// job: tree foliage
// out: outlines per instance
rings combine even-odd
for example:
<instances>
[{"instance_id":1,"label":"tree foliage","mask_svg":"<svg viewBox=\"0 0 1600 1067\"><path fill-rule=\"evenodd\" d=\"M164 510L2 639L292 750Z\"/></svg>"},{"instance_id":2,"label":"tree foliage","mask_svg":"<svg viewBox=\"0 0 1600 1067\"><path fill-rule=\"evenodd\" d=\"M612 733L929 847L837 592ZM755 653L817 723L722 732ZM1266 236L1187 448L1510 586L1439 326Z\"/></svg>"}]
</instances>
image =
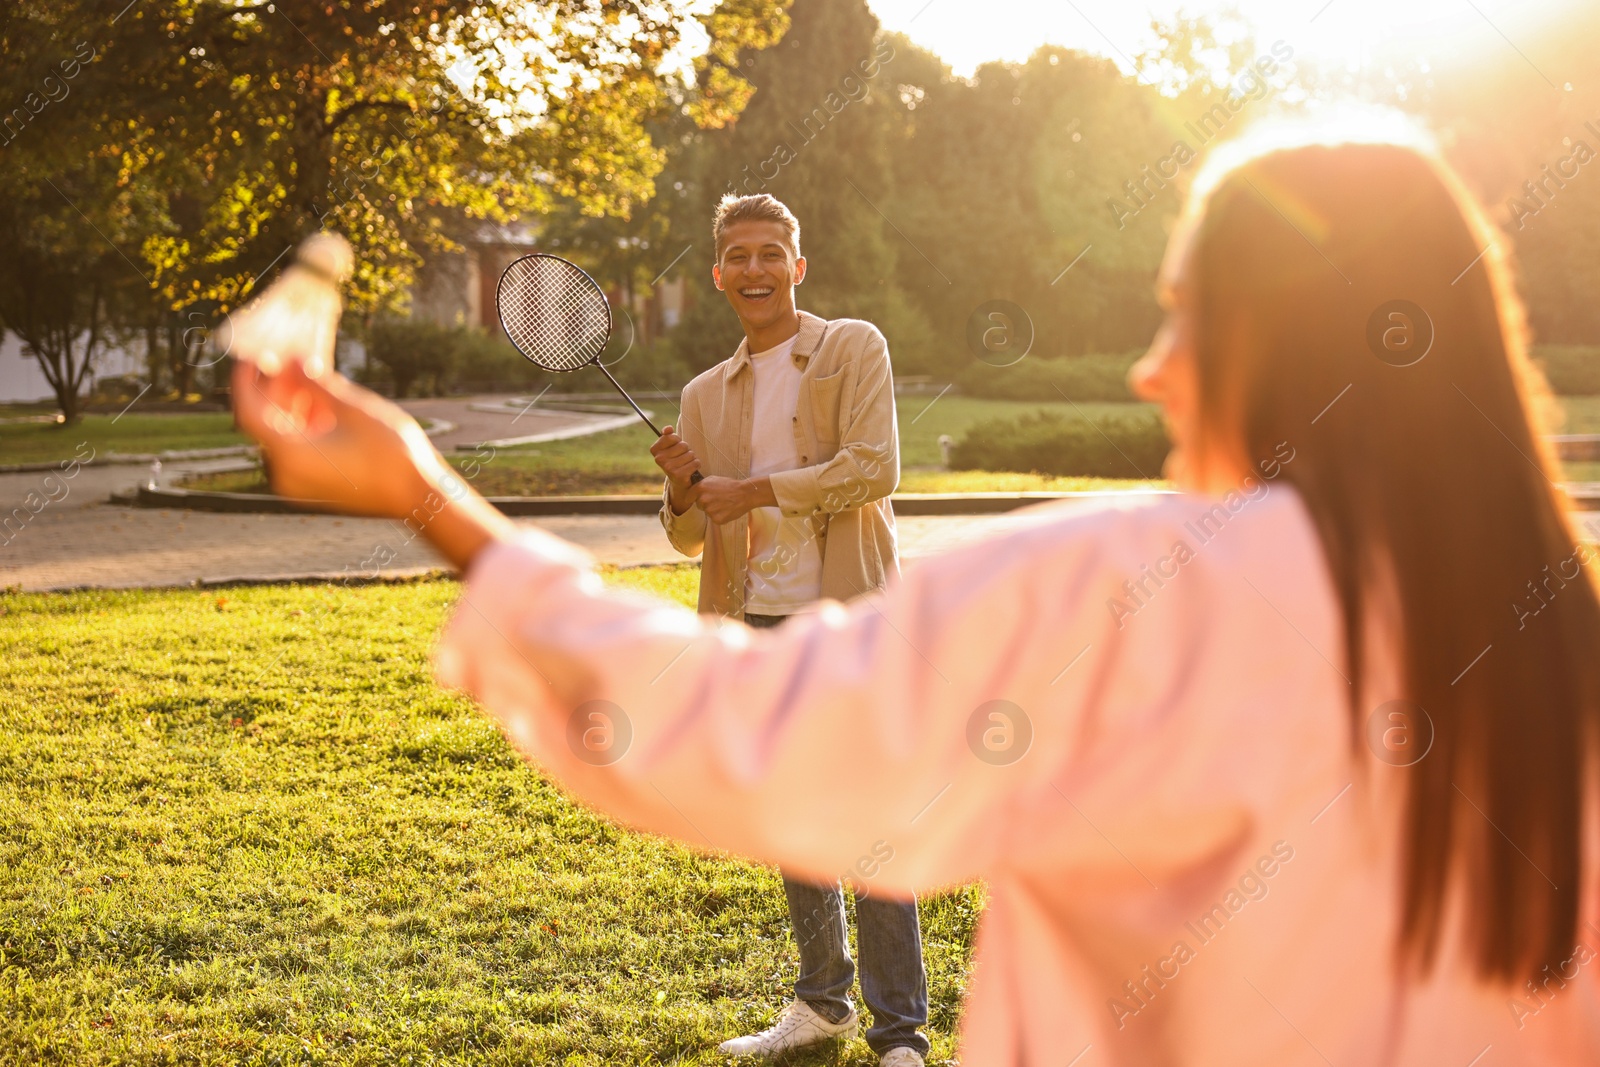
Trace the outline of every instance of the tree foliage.
<instances>
[{"instance_id":1,"label":"tree foliage","mask_svg":"<svg viewBox=\"0 0 1600 1067\"><path fill-rule=\"evenodd\" d=\"M56 253L78 289L90 288L86 270L106 245L127 260L143 291L143 312L120 315L190 351L182 326L191 314L208 320L245 300L301 237L319 228L336 228L355 243L359 268L348 293L360 313L397 304L424 257L455 249L481 222L535 217L566 204L583 214L627 216L650 198L665 155L649 131L664 113L680 112L693 124L726 125L750 93L730 61L740 49L768 44L783 30L785 0L729 0L709 10L698 0L145 0L21 0L0 13L0 107L13 100L20 107L0 144L0 196L48 200L47 181L76 191L50 215L117 225L80 227ZM89 55L58 100L41 78L81 46ZM45 248L50 227L13 212L4 239ZM697 56L689 51L694 23L709 43Z\"/></svg>"},{"instance_id":2,"label":"tree foliage","mask_svg":"<svg viewBox=\"0 0 1600 1067\"><path fill-rule=\"evenodd\" d=\"M458 248L460 235L473 221L538 216L563 201L590 215L627 215L652 196L663 154L646 129L652 117L668 107L689 105L704 123L724 122L742 101L744 87L716 57L730 42L765 41L781 11L776 1L745 1L700 19L720 37L698 64L699 81L675 79L664 70L697 6L688 0L417 0L371 3L336 0L282 0L266 5L177 0L147 0L127 16L132 25L107 54L107 77L158 104L115 145L126 159L174 176L164 232L151 233L142 250L168 300L235 302L255 275L309 230L330 226L352 237L360 266L349 295L355 308L380 307L406 286L422 256Z\"/></svg>"},{"instance_id":3,"label":"tree foliage","mask_svg":"<svg viewBox=\"0 0 1600 1067\"><path fill-rule=\"evenodd\" d=\"M822 315L867 318L883 329L900 372L951 374L975 362L966 340L968 319L989 300L1020 304L1034 322L1038 353L1048 355L1125 349L1148 339L1158 316L1151 285L1178 196L1121 228L1105 201L1170 148L1168 103L1155 89L1122 75L1111 62L1064 49L1043 49L1026 63L989 63L970 79L956 78L942 61L902 36L882 33L863 0L795 0L789 32L774 47L740 52L736 67L754 89L748 105L731 126L713 130L682 130L662 178L666 196L652 206L646 262L658 270L686 248L678 267L689 281L691 306L671 345L688 365L699 369L729 356L740 338L739 326L710 282L712 213L722 194L768 192L787 202L800 219L809 276L797 295L801 306ZM608 240L620 249L639 234L626 223L598 219L573 247L590 247L604 259Z\"/></svg>"},{"instance_id":4,"label":"tree foliage","mask_svg":"<svg viewBox=\"0 0 1600 1067\"><path fill-rule=\"evenodd\" d=\"M143 332L156 370L186 391L203 325L250 295L305 232L331 226L352 237L360 267L349 296L360 316L395 307L424 261L458 248L485 223L536 219L544 245L577 258L629 305L665 277L688 279L686 320L652 351L661 371L704 368L731 353L740 329L710 282L712 210L725 192L773 192L797 211L810 270L799 303L822 315L869 318L884 330L901 373L977 374L967 325L992 300L1020 306L1031 327L1033 358L1126 351L1147 341L1160 317L1152 288L1170 225L1203 152L1267 113L1337 96L1380 103L1420 114L1516 244L1536 335L1545 342L1582 343L1600 339L1600 265L1590 253L1600 234L1600 92L1582 79L1600 12L1574 12L1561 38L1455 62L1402 54L1350 69L1317 69L1230 19L1180 17L1156 25L1131 74L1104 58L1053 46L958 78L936 56L881 28L859 0L565 0L63 0L16 0L0 13L0 243L18 252L0 265L0 317L61 365L60 390L82 379L82 361L120 329Z\"/></svg>"}]
</instances>

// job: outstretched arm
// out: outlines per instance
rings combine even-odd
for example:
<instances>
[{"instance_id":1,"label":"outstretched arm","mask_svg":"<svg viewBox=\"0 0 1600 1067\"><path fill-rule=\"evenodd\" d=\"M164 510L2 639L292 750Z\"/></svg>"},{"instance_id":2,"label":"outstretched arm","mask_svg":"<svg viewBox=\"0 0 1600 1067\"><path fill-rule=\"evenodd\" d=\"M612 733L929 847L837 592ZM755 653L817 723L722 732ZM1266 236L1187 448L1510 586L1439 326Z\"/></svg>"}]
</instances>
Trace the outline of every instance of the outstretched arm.
<instances>
[{"instance_id":1,"label":"outstretched arm","mask_svg":"<svg viewBox=\"0 0 1600 1067\"><path fill-rule=\"evenodd\" d=\"M1079 684L1095 676L1094 663L1079 663L1062 685L1050 686L1077 649L1105 644L1076 632L1103 628L1104 612L1068 613L1049 603L1037 558L1015 546L1003 565L987 546L916 567L893 591L795 618L777 631L755 631L604 587L581 552L536 531L491 549L477 562L439 650L440 680L471 693L500 723L515 746L596 807L638 827L703 847L728 850L827 880L846 874L876 890L905 893L992 874L1019 823L1008 812L1030 792L1049 794L1049 769L1060 767L1076 716L1053 712L1093 706Z\"/></svg>"},{"instance_id":2,"label":"outstretched arm","mask_svg":"<svg viewBox=\"0 0 1600 1067\"><path fill-rule=\"evenodd\" d=\"M981 545L918 567L892 591L798 618L780 630L758 633L655 600L607 590L580 549L537 531L521 533L447 469L411 419L389 402L337 377L310 381L294 369L270 379L241 367L235 393L240 425L261 439L276 490L358 514L406 518L423 511L422 530L470 579L438 654L441 680L472 693L519 747L597 807L628 822L703 847L727 849L824 878L847 874L886 891L911 890L978 877L1009 851L1010 808L1028 794L1047 792L1080 717L1097 704L1099 671L1116 643L1102 612L1077 610L1110 594L1109 579L1083 546L1066 552L1048 529L1011 542L1002 553ZM1055 684L1071 651L1092 646L1096 653Z\"/></svg>"}]
</instances>

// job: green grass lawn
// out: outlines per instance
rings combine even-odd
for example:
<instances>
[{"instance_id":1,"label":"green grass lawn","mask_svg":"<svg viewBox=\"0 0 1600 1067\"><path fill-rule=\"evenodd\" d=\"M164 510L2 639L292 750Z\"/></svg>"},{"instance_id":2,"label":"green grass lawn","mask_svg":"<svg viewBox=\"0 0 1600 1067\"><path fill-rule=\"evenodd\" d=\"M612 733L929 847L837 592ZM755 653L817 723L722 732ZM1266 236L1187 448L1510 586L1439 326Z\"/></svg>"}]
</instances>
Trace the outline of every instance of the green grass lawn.
<instances>
[{"instance_id":1,"label":"green grass lawn","mask_svg":"<svg viewBox=\"0 0 1600 1067\"><path fill-rule=\"evenodd\" d=\"M1569 434L1600 434L1600 396L1556 397L1561 411L1551 432ZM1562 477L1573 482L1600 482L1600 462L1570 461L1562 464Z\"/></svg>"},{"instance_id":2,"label":"green grass lawn","mask_svg":"<svg viewBox=\"0 0 1600 1067\"><path fill-rule=\"evenodd\" d=\"M25 402L0 402L0 418L51 416L56 415L59 409L53 401L27 401Z\"/></svg>"},{"instance_id":3,"label":"green grass lawn","mask_svg":"<svg viewBox=\"0 0 1600 1067\"><path fill-rule=\"evenodd\" d=\"M945 433L958 440L975 423L993 418L1014 418L1026 412L1045 410L1071 417L1090 417L1145 408L1143 404L1034 402L978 399L947 394L935 400L933 396L902 396L897 399L902 471L900 492L978 492L1069 491L1161 485L1165 482L1095 478L1063 477L1027 473L942 470L938 438ZM659 474L649 456L650 433L642 424L583 438L499 451L490 462L477 461L478 472L472 482L490 496L660 492ZM1600 397L1560 397L1566 420L1561 433L1600 433ZM259 477L234 477L233 486L260 488ZM658 417L670 420L676 415L667 404L656 402ZM218 489L227 476L216 476Z\"/></svg>"},{"instance_id":4,"label":"green grass lawn","mask_svg":"<svg viewBox=\"0 0 1600 1067\"><path fill-rule=\"evenodd\" d=\"M946 396L906 396L898 399L903 492L1058 491L1126 487L1150 483L1111 479L1053 477L1039 474L942 470L937 438L945 434L958 439L976 422L1038 410L1091 416L1143 406L1105 403L1039 403ZM659 492L659 478L648 452L650 433L641 424L582 438L500 450L488 463L469 454L457 464L479 468L472 481L486 494L504 496ZM85 441L99 455L111 451L135 453L214 447L248 443L231 429L231 415L220 413L129 415L112 424L112 416L92 415L73 428L35 423L0 423L0 464L63 461L73 456ZM1566 415L1561 433L1600 433L1600 397L1559 398ZM257 471L206 476L192 486L225 491L265 491L265 486ZM675 414L666 403L656 402L657 416L670 420Z\"/></svg>"},{"instance_id":5,"label":"green grass lawn","mask_svg":"<svg viewBox=\"0 0 1600 1067\"><path fill-rule=\"evenodd\" d=\"M1600 462L1590 461L1570 461L1562 464L1562 472L1564 480L1571 482L1600 482Z\"/></svg>"},{"instance_id":6,"label":"green grass lawn","mask_svg":"<svg viewBox=\"0 0 1600 1067\"><path fill-rule=\"evenodd\" d=\"M451 458L472 475L473 484L487 496L523 496L660 492L661 480L648 450L653 438L641 424L581 438L499 450L488 460L468 454ZM948 492L1057 491L1124 487L1149 483L1105 478L1067 478L1025 473L942 470L938 439L944 433L958 438L975 422L999 416L1012 416L1041 408L1075 414L1069 404L984 400L947 395L935 401L932 395L898 399L903 492ZM256 471L206 476L188 483L191 487L223 491L264 491L266 487ZM1136 405L1085 403L1077 407L1088 416ZM669 403L655 402L658 425L677 417Z\"/></svg>"},{"instance_id":7,"label":"green grass lawn","mask_svg":"<svg viewBox=\"0 0 1600 1067\"><path fill-rule=\"evenodd\" d=\"M0 1060L8 1063L379 1064L723 1064L715 1042L770 1022L796 967L777 873L621 830L575 805L514 755L488 720L432 684L426 655L458 586L436 580L411 584L0 595L0 953ZM935 1063L949 1059L982 897L978 887L923 901ZM692 602L698 572L688 566L611 572L609 579ZM787 1062L871 1065L877 1062L861 1039Z\"/></svg>"},{"instance_id":8,"label":"green grass lawn","mask_svg":"<svg viewBox=\"0 0 1600 1067\"><path fill-rule=\"evenodd\" d=\"M80 455L80 446L85 443L100 457L109 452L142 453L224 447L251 443L233 430L231 413L213 413L89 415L73 426L31 422L0 422L0 464L42 463L59 462Z\"/></svg>"},{"instance_id":9,"label":"green grass lawn","mask_svg":"<svg viewBox=\"0 0 1600 1067\"><path fill-rule=\"evenodd\" d=\"M1593 434L1600 433L1600 396L1556 397L1557 403L1564 413L1564 418L1560 425L1552 428L1552 432L1571 434Z\"/></svg>"}]
</instances>

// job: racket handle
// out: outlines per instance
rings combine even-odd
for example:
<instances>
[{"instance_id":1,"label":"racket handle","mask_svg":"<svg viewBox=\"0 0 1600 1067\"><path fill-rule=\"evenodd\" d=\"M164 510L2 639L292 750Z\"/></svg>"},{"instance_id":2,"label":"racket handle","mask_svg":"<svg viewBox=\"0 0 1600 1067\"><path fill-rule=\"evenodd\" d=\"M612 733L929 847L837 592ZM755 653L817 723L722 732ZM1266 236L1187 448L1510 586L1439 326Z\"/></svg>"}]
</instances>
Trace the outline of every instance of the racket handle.
<instances>
[{"instance_id":1,"label":"racket handle","mask_svg":"<svg viewBox=\"0 0 1600 1067\"><path fill-rule=\"evenodd\" d=\"M597 362L593 364L599 368L634 409L645 423L655 434L659 439L661 432L604 365ZM690 475L690 485L696 484L703 480L703 474L697 469Z\"/></svg>"}]
</instances>

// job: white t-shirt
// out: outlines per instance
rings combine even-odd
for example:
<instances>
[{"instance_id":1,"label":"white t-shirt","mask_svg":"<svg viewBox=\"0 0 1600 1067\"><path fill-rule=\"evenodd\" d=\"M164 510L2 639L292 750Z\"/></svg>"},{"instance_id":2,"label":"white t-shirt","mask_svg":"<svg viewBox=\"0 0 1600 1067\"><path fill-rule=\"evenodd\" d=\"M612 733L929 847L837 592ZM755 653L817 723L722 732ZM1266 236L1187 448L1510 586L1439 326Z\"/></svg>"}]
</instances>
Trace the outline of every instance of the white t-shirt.
<instances>
[{"instance_id":1,"label":"white t-shirt","mask_svg":"<svg viewBox=\"0 0 1600 1067\"><path fill-rule=\"evenodd\" d=\"M745 610L754 614L787 615L811 609L821 594L821 552L809 518L784 516L779 507L760 507L749 513L749 543ZM750 476L754 478L802 466L795 438L795 424L802 373L792 358L797 336L775 347L749 356L754 376Z\"/></svg>"}]
</instances>

